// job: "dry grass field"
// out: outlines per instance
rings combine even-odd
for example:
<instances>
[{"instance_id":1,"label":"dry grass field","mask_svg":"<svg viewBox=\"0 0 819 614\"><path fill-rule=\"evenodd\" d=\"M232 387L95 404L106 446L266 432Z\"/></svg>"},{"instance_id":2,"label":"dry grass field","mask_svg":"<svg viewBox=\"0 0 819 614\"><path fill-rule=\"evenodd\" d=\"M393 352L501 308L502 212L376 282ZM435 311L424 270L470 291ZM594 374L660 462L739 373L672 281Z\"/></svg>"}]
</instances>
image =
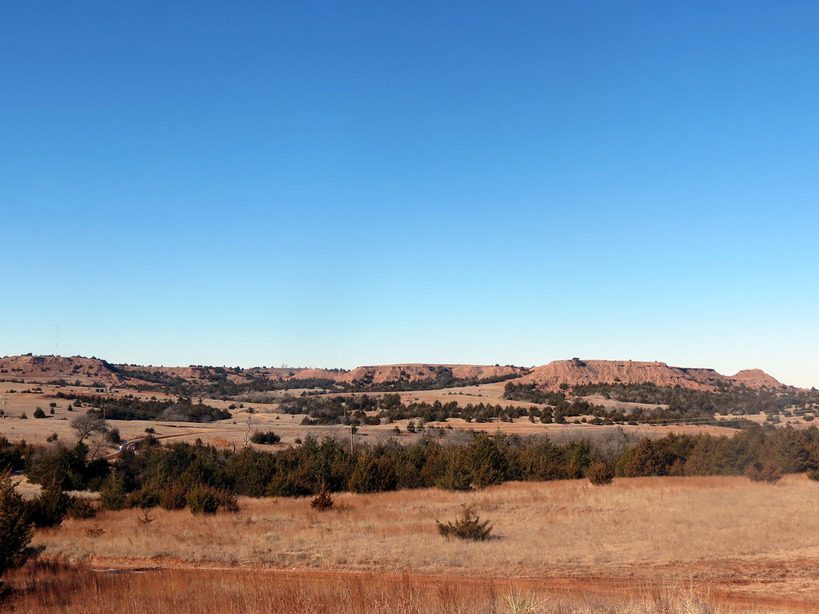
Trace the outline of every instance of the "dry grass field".
<instances>
[{"instance_id":1,"label":"dry grass field","mask_svg":"<svg viewBox=\"0 0 819 614\"><path fill-rule=\"evenodd\" d=\"M66 520L61 528L37 531L34 543L50 555L96 568L169 569L181 573L128 578L127 582L194 582L187 574L237 568L259 579L296 569L300 581L319 584L323 595L328 590L355 591L330 580L338 574L352 583L350 572L389 574L380 578L419 583L425 577L477 585L496 584L537 593L560 590L589 597L611 596L631 600L676 586L725 605L762 607L765 612L779 607L794 611L819 611L819 485L795 474L774 485L753 483L741 477L616 479L611 486L595 487L584 481L511 483L468 494L432 490L337 496L335 511L320 513L312 510L307 499L240 499L241 512L198 518L185 511L152 510L147 523L141 511L104 512L93 520ZM437 534L435 520L454 517L463 503L473 503L481 516L493 522L497 538L486 542L447 541ZM447 611L430 602L421 609L389 609L381 611ZM275 591L266 597L252 592L242 599L278 598ZM233 611L253 611L247 601ZM663 611L590 609L586 611ZM155 603L143 611L161 611ZM301 611L331 611L318 607Z\"/></svg>"},{"instance_id":2,"label":"dry grass field","mask_svg":"<svg viewBox=\"0 0 819 614\"><path fill-rule=\"evenodd\" d=\"M608 591L598 584L589 590L517 580L459 577L433 577L407 573L396 575L365 573L294 572L273 570L201 569L163 569L124 573L92 570L86 566L70 566L60 563L39 563L12 575L11 582L16 588L15 596L4 604L8 611L41 614L57 612L83 614L164 614L169 611L208 614L215 612L247 613L372 614L728 614L809 611L769 600L757 605L714 595L703 595L684 587L655 588L634 584L626 591Z\"/></svg>"},{"instance_id":3,"label":"dry grass field","mask_svg":"<svg viewBox=\"0 0 819 614\"><path fill-rule=\"evenodd\" d=\"M305 426L301 424L302 415L279 414L277 402L257 403L245 402L243 408L232 410L233 419L207 423L135 420L110 420L108 424L118 429L124 441L145 437L145 429L152 428L157 437L167 443L178 441L193 442L200 438L205 443L225 448L242 447L250 430L273 430L282 437L280 445L263 447L271 451L288 446L308 435L346 439L349 435L348 427L340 425ZM0 435L12 441L24 440L30 443L45 444L49 435L56 434L59 441L71 446L77 440L70 423L80 412L68 412L69 400L56 398L56 392L94 394L86 388L41 386L41 392L22 392L38 388L31 384L0 382L0 401L7 417L0 419ZM531 423L526 417L510 422L470 423L460 419L452 419L445 423L429 423L439 429L434 435L445 441L461 441L464 431L501 432L520 435L548 435L556 441L581 438L595 439L619 429L636 436L661 437L671 432L692 434L733 435L736 430L719 426L690 424L662 425L649 424L614 426L595 426L588 424L551 424ZM400 394L407 403L414 400L468 403L491 403L523 405L527 403L502 400L503 384L486 385ZM424 435L406 431L408 420L401 420L391 424L358 427L357 441L376 443L392 438L402 442L416 441ZM167 395L119 389L115 396L130 394L146 398L153 396L164 399ZM238 402L204 398L204 403L224 410ZM43 419L33 419L33 413L40 406L48 415ZM109 446L101 453L114 454L117 448ZM53 416L49 412L51 403L55 403ZM397 436L394 430L397 425L401 431ZM28 419L19 419L23 413Z\"/></svg>"}]
</instances>

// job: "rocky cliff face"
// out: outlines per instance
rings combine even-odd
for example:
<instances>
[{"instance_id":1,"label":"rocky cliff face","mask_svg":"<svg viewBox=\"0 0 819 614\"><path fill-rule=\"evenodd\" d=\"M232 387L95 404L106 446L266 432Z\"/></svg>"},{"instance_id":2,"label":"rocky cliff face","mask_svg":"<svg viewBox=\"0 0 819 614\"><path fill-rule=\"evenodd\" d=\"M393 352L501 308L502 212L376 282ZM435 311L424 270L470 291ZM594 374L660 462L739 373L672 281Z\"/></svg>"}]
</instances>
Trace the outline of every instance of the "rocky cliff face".
<instances>
[{"instance_id":1,"label":"rocky cliff face","mask_svg":"<svg viewBox=\"0 0 819 614\"><path fill-rule=\"evenodd\" d=\"M699 369L674 367L661 362L587 360L574 359L557 361L533 369L531 373L517 381L524 383L533 383L544 389L557 390L562 383L571 386L587 384L613 383L634 384L652 383L658 386L679 386L690 389L708 391L715 390L718 385L742 384L751 388L782 387L783 385L772 377L759 370L743 371L732 377L722 375L712 369Z\"/></svg>"}]
</instances>

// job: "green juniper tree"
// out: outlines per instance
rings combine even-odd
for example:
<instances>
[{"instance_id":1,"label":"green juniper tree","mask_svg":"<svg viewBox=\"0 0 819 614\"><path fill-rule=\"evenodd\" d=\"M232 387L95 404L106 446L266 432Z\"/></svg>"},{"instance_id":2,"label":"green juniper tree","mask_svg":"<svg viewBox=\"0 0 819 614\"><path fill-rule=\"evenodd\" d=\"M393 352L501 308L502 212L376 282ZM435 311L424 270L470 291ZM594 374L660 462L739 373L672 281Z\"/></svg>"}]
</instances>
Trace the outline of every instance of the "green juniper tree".
<instances>
[{"instance_id":1,"label":"green juniper tree","mask_svg":"<svg viewBox=\"0 0 819 614\"><path fill-rule=\"evenodd\" d=\"M7 570L21 566L27 558L27 547L33 536L32 523L27 512L26 505L11 479L10 473L6 472L0 476L0 576L4 575Z\"/></svg>"}]
</instances>

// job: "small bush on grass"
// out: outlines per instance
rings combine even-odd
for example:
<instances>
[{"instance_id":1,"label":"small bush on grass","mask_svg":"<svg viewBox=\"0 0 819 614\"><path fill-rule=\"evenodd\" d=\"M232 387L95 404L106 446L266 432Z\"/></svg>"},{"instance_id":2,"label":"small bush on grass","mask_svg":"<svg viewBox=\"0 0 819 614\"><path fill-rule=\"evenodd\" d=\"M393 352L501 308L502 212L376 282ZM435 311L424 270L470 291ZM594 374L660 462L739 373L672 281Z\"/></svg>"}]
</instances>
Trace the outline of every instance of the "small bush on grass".
<instances>
[{"instance_id":1,"label":"small bush on grass","mask_svg":"<svg viewBox=\"0 0 819 614\"><path fill-rule=\"evenodd\" d=\"M237 498L235 494L230 492L205 485L197 485L190 489L187 494L187 503L190 509L193 514L215 514L220 507L225 511L232 512L237 512L239 509Z\"/></svg>"},{"instance_id":2,"label":"small bush on grass","mask_svg":"<svg viewBox=\"0 0 819 614\"><path fill-rule=\"evenodd\" d=\"M176 484L172 484L162 490L160 496L159 503L164 509L171 510L176 510L185 508L187 503L187 491L183 486Z\"/></svg>"},{"instance_id":3,"label":"small bush on grass","mask_svg":"<svg viewBox=\"0 0 819 614\"><path fill-rule=\"evenodd\" d=\"M316 510L321 512L328 511L333 508L334 500L330 492L325 485L322 485L321 489L315 497L311 501L311 507Z\"/></svg>"},{"instance_id":4,"label":"small bush on grass","mask_svg":"<svg viewBox=\"0 0 819 614\"><path fill-rule=\"evenodd\" d=\"M160 498L156 490L149 485L146 485L128 494L125 502L125 506L131 508L149 509L157 506L160 502Z\"/></svg>"},{"instance_id":5,"label":"small bush on grass","mask_svg":"<svg viewBox=\"0 0 819 614\"><path fill-rule=\"evenodd\" d=\"M220 503L220 493L217 489L204 485L195 485L187 494L187 503L190 509L193 514L216 514Z\"/></svg>"},{"instance_id":6,"label":"small bush on grass","mask_svg":"<svg viewBox=\"0 0 819 614\"><path fill-rule=\"evenodd\" d=\"M807 474L808 479L815 481L819 481L819 471L815 470L813 471L809 471Z\"/></svg>"},{"instance_id":7,"label":"small bush on grass","mask_svg":"<svg viewBox=\"0 0 819 614\"><path fill-rule=\"evenodd\" d=\"M86 519L96 517L97 509L92 500L84 497L71 497L70 500L67 513L70 518L77 519Z\"/></svg>"},{"instance_id":8,"label":"small bush on grass","mask_svg":"<svg viewBox=\"0 0 819 614\"><path fill-rule=\"evenodd\" d=\"M126 504L127 492L123 476L114 470L107 477L100 490L101 502L106 509L113 510L119 510L124 508Z\"/></svg>"},{"instance_id":9,"label":"small bush on grass","mask_svg":"<svg viewBox=\"0 0 819 614\"><path fill-rule=\"evenodd\" d=\"M774 483L784 476L783 468L778 464L772 461L766 461L764 462L757 462L748 466L745 472L746 476L752 481L761 482Z\"/></svg>"},{"instance_id":10,"label":"small bush on grass","mask_svg":"<svg viewBox=\"0 0 819 614\"><path fill-rule=\"evenodd\" d=\"M490 538L493 528L489 521L481 521L480 517L475 513L472 505L463 505L461 516L455 520L450 522L443 522L436 520L437 527L440 534L448 539L451 537L480 541L484 541Z\"/></svg>"},{"instance_id":11,"label":"small bush on grass","mask_svg":"<svg viewBox=\"0 0 819 614\"><path fill-rule=\"evenodd\" d=\"M70 507L71 499L68 495L64 493L58 485L47 485L38 497L29 502L30 517L36 527L41 528L59 526L66 515Z\"/></svg>"},{"instance_id":12,"label":"small bush on grass","mask_svg":"<svg viewBox=\"0 0 819 614\"><path fill-rule=\"evenodd\" d=\"M104 437L107 442L111 444L119 444L121 441L121 437L119 429L115 427L113 427L106 431Z\"/></svg>"},{"instance_id":13,"label":"small bush on grass","mask_svg":"<svg viewBox=\"0 0 819 614\"><path fill-rule=\"evenodd\" d=\"M586 470L586 476L593 485L606 485L611 483L615 475L614 468L605 463L605 462L593 462Z\"/></svg>"},{"instance_id":14,"label":"small bush on grass","mask_svg":"<svg viewBox=\"0 0 819 614\"><path fill-rule=\"evenodd\" d=\"M270 445L278 443L281 439L279 435L272 431L260 432L262 431L256 431L252 434L250 439L252 443L264 445Z\"/></svg>"},{"instance_id":15,"label":"small bush on grass","mask_svg":"<svg viewBox=\"0 0 819 614\"><path fill-rule=\"evenodd\" d=\"M221 490L221 495L220 504L223 510L227 512L235 513L239 511L238 499L235 493L229 491Z\"/></svg>"}]
</instances>

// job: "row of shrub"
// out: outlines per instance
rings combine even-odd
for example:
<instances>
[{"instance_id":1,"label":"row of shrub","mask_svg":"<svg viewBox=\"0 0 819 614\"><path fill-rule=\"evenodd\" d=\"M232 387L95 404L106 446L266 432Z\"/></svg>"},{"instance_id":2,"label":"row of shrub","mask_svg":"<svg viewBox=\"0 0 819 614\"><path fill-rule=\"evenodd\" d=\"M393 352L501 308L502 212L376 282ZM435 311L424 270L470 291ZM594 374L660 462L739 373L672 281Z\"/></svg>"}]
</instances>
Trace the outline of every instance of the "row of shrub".
<instances>
[{"instance_id":1,"label":"row of shrub","mask_svg":"<svg viewBox=\"0 0 819 614\"><path fill-rule=\"evenodd\" d=\"M712 419L715 413L740 415L752 412L748 403L740 407L723 402L725 398L735 399L727 393L704 393L674 388L669 407L657 407L607 408L579 396L569 397L563 392L542 391L531 385L509 383L506 388L506 398L542 404L530 407L483 403L461 405L456 399L445 403L438 400L431 403L422 401L404 403L397 394L386 394L379 398L365 395L325 397L309 396L285 399L280 406L281 412L291 414L305 414L302 425L345 424L360 425L388 423L405 419L418 419L428 422L445 422L453 418L462 419L468 422L486 423L495 420L509 422L521 418L528 418L531 422L552 423L565 423L567 417L592 416L587 421L593 424L617 424L649 422L678 422L693 419L701 422L703 418ZM750 426L747 420L737 419L723 424L739 428ZM597 393L601 387L595 386L581 392L585 394Z\"/></svg>"},{"instance_id":2,"label":"row of shrub","mask_svg":"<svg viewBox=\"0 0 819 614\"><path fill-rule=\"evenodd\" d=\"M41 528L58 526L66 516L76 518L86 518L93 517L96 513L96 507L90 499L86 497L70 495L54 484L47 484L42 487L40 494L30 499L19 499L19 522ZM13 489L13 485L9 471L0 472L0 478L6 490ZM7 536L3 535L0 541L4 541Z\"/></svg>"},{"instance_id":3,"label":"row of shrub","mask_svg":"<svg viewBox=\"0 0 819 614\"><path fill-rule=\"evenodd\" d=\"M577 398L569 400L561 393L545 393L553 404L545 407L528 407L483 403L461 405L457 400L444 403L438 400L431 403L422 401L403 403L398 394L388 393L379 398L366 395L325 397L309 396L285 399L280 406L280 411L289 414L306 414L301 423L307 425L340 424L350 424L354 425L390 423L397 420L418 419L428 422L445 422L453 418L462 419L468 422L486 423L496 419L507 423L524 416L533 422L552 423L564 423L566 417L588 415L598 418L600 423L625 422L632 419L624 410L608 410L602 406Z\"/></svg>"},{"instance_id":4,"label":"row of shrub","mask_svg":"<svg viewBox=\"0 0 819 614\"><path fill-rule=\"evenodd\" d=\"M100 491L100 501L106 509L115 510L130 508L148 509L159 506L169 510L189 508L193 514L214 514L220 508L225 511L234 512L239 510L236 494L230 490L215 487L203 482L189 481L185 483L178 483L171 481L149 480L136 486L124 472L114 469L102 485Z\"/></svg>"},{"instance_id":5,"label":"row of shrub","mask_svg":"<svg viewBox=\"0 0 819 614\"><path fill-rule=\"evenodd\" d=\"M671 417L681 417L719 414L723 415L778 414L791 410L808 410L819 406L819 391L790 388L784 389L753 389L745 386L719 384L714 391L695 390L678 386L659 386L653 383L632 384L616 383L577 385L569 389L574 397L598 395L619 401L661 405L666 405L664 415ZM563 392L542 391L533 385L508 383L505 390L505 398L557 405ZM634 417L640 418L640 411Z\"/></svg>"},{"instance_id":6,"label":"row of shrub","mask_svg":"<svg viewBox=\"0 0 819 614\"><path fill-rule=\"evenodd\" d=\"M234 452L200 444L177 443L165 447L149 436L136 450L125 450L111 466L103 461L85 461L82 446L37 452L27 461L31 481L67 488L88 488L101 491L104 504L110 508L164 506L171 509L195 505L202 486L225 510L233 507L231 496L302 496L316 494L322 489L367 493L407 488L437 487L454 490L480 488L512 480L541 480L587 478L603 484L614 476L715 475L776 474L819 470L819 429L804 430L757 428L728 437L669 435L660 439L643 439L632 445L627 441L590 443L582 440L557 445L546 438L522 438L513 436L478 434L465 445L443 445L428 438L407 446L391 443L373 446L359 445L353 450L330 438L320 441L309 437L300 445L273 454L248 448Z\"/></svg>"},{"instance_id":7,"label":"row of shrub","mask_svg":"<svg viewBox=\"0 0 819 614\"><path fill-rule=\"evenodd\" d=\"M130 395L118 397L110 397L95 395L84 395L59 392L56 397L75 401L80 405L84 404L91 407L93 411L104 415L107 419L118 420L165 420L199 422L208 422L231 418L231 412L205 404L201 401L194 403L190 397L180 397L176 400L151 398L145 399Z\"/></svg>"}]
</instances>

